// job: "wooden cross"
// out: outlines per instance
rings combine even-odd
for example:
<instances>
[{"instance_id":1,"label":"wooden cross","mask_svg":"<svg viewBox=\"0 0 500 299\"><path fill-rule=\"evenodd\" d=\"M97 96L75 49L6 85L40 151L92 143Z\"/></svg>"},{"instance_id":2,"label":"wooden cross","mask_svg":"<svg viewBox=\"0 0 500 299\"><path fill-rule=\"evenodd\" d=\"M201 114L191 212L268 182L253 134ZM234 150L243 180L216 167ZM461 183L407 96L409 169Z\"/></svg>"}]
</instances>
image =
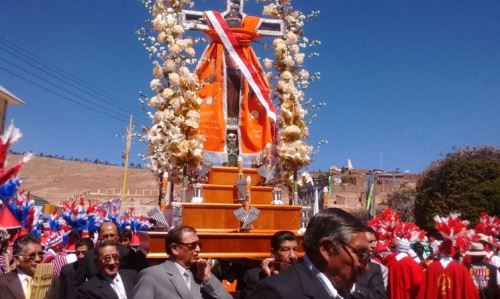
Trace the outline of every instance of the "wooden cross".
<instances>
[{"instance_id":1,"label":"wooden cross","mask_svg":"<svg viewBox=\"0 0 500 299\"><path fill-rule=\"evenodd\" d=\"M226 96L227 100L226 105L227 116L226 123L226 136L236 136L238 139L240 101L241 79L241 71L230 63L226 68ZM226 0L227 8L222 14L229 27L233 28L237 28L241 27L242 21L246 14L243 12L244 0ZM209 27L203 11L183 10L181 14L182 21L184 28L194 30L207 30ZM285 28L282 20L262 18L257 29L257 33L262 36L283 36ZM226 140L228 159L228 165L232 166L236 166L237 160L239 153L238 141L231 140ZM226 61L232 61L229 55L226 54Z\"/></svg>"},{"instance_id":2,"label":"wooden cross","mask_svg":"<svg viewBox=\"0 0 500 299\"><path fill-rule=\"evenodd\" d=\"M243 18L246 14L243 12L244 0L226 0L227 8L222 14L230 27L239 27ZM204 17L204 12L200 11L184 10L181 13L182 22L185 28L196 30L204 30L209 29L208 25ZM282 36L284 33L284 24L282 20L270 19L266 19L262 18L257 32L263 36Z\"/></svg>"}]
</instances>

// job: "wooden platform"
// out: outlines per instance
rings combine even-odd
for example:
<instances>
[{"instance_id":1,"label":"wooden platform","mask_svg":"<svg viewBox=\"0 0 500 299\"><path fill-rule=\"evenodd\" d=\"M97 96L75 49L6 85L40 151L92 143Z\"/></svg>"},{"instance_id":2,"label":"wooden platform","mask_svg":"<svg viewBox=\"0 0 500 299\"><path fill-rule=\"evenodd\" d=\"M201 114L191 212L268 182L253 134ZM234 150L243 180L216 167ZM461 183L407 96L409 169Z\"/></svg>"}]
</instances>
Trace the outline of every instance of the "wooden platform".
<instances>
[{"instance_id":1,"label":"wooden platform","mask_svg":"<svg viewBox=\"0 0 500 299\"><path fill-rule=\"evenodd\" d=\"M272 235L279 230L289 230L298 235L298 231L301 226L301 206L277 205L271 205L273 188L268 186L259 186L260 178L256 169L248 168L243 168L243 177L251 176L251 206L260 210L259 216L253 223L253 228L246 232L240 232L240 222L234 215L234 211L242 206L241 203L236 203L237 194L236 183L238 176L238 167L229 167L213 166L208 175L208 182L203 185L202 195L204 203L176 202L166 208L167 219L174 225L181 223L195 228L202 243L201 256L207 258L254 258L258 259L269 257L270 253ZM147 257L152 261L159 261L167 257L165 250L165 240L166 232L146 232L141 235L141 247L148 253ZM302 253L302 236L298 236L300 250Z\"/></svg>"},{"instance_id":2,"label":"wooden platform","mask_svg":"<svg viewBox=\"0 0 500 299\"><path fill-rule=\"evenodd\" d=\"M197 234L202 243L200 256L204 258L215 258L238 259L248 258L251 259L262 259L270 256L271 238L275 231L273 230L255 230L250 233L241 233L236 231L214 230L209 230L199 229ZM144 242L143 247L149 253L147 256L148 260L160 262L167 258L165 247L165 240L166 232L145 232L141 234L141 242ZM303 239L302 235L297 235L299 246L299 252L303 252Z\"/></svg>"}]
</instances>

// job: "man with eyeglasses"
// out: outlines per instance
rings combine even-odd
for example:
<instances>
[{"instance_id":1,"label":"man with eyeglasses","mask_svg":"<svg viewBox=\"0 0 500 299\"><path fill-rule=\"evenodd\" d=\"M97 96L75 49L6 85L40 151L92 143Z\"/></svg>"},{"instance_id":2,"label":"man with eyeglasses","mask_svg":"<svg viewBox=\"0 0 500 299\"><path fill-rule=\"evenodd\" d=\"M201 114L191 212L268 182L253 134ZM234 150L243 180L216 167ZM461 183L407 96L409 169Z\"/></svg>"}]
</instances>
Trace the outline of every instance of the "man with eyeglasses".
<instances>
[{"instance_id":1,"label":"man with eyeglasses","mask_svg":"<svg viewBox=\"0 0 500 299\"><path fill-rule=\"evenodd\" d=\"M294 233L289 231L278 231L271 237L271 257L267 258L263 260L260 267L249 269L245 274L243 282L244 282L244 287L241 298L243 299L250 298L250 294L254 291L257 284L262 280L273 275L276 275L290 267L298 258L298 246L297 239Z\"/></svg>"},{"instance_id":2,"label":"man with eyeglasses","mask_svg":"<svg viewBox=\"0 0 500 299\"><path fill-rule=\"evenodd\" d=\"M78 271L83 265L84 258L87 252L94 247L93 241L88 238L81 238L76 244L76 251L77 261L63 266L60 273L59 279L60 283L59 292L59 299L77 299L77 292L75 291L80 286L75 284L75 279L74 277Z\"/></svg>"},{"instance_id":3,"label":"man with eyeglasses","mask_svg":"<svg viewBox=\"0 0 500 299\"><path fill-rule=\"evenodd\" d=\"M211 265L205 260L198 257L201 249L201 243L194 228L188 226L180 225L172 228L167 234L166 239L166 249L168 256L168 260L161 264L146 269L141 272L139 276L139 280L134 290L134 298L139 299L147 298L192 299L210 298L227 299L232 298L230 294L224 289L220 281L211 273Z\"/></svg>"},{"instance_id":4,"label":"man with eyeglasses","mask_svg":"<svg viewBox=\"0 0 500 299\"><path fill-rule=\"evenodd\" d=\"M33 278L37 265L41 263L42 259L44 253L40 244L40 240L33 235L29 234L19 237L14 243L13 248L13 252L16 269L0 277L0 298L5 299L20 299L29 298L31 291L31 286Z\"/></svg>"},{"instance_id":5,"label":"man with eyeglasses","mask_svg":"<svg viewBox=\"0 0 500 299\"><path fill-rule=\"evenodd\" d=\"M383 270L384 267L387 274L388 272L386 267L374 261L370 258L370 260L368 263L367 271L363 272L358 278L354 286L354 292L362 293L366 294L368 298L379 299L383 299L387 298L386 286L384 281ZM371 256L373 255L375 249L376 243L375 231L371 228L367 227L365 232L367 239L369 243Z\"/></svg>"},{"instance_id":6,"label":"man with eyeglasses","mask_svg":"<svg viewBox=\"0 0 500 299\"><path fill-rule=\"evenodd\" d=\"M351 294L352 288L358 276L365 270L370 257L369 244L365 234L366 227L354 216L338 208L330 208L320 212L311 218L304 235L304 244L306 255L287 270L279 274L263 280L259 283L251 297L257 299L264 298L268 299L277 298L297 299L302 298L333 298L337 299L356 298L370 298L363 294L357 293Z\"/></svg>"},{"instance_id":7,"label":"man with eyeglasses","mask_svg":"<svg viewBox=\"0 0 500 299\"><path fill-rule=\"evenodd\" d=\"M135 251L125 246L118 244L117 248L120 255L120 264L122 269L130 269L138 272L148 266L146 256L140 251ZM95 248L89 250L84 258L83 265L75 277L76 284L79 286L97 274L98 270L94 262L97 255ZM111 222L106 222L101 225L99 229L99 233L98 238L100 243L105 240L111 240L117 243L119 242L119 237L118 230L115 224Z\"/></svg>"},{"instance_id":8,"label":"man with eyeglasses","mask_svg":"<svg viewBox=\"0 0 500 299\"><path fill-rule=\"evenodd\" d=\"M132 294L134 286L137 280L137 271L125 269L120 269L120 255L117 246L117 242L114 240L104 240L97 245L95 249L96 253L95 263L99 270L98 274L90 279L79 288L77 298L82 299L123 299L132 298Z\"/></svg>"}]
</instances>

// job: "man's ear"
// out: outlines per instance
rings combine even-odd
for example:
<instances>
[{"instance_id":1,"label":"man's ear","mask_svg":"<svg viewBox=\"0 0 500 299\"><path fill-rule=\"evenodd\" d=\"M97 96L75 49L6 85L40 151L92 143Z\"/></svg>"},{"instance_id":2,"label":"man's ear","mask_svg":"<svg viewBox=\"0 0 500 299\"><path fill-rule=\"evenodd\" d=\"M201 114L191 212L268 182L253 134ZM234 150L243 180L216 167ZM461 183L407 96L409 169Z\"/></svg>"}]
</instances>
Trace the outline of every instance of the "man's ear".
<instances>
[{"instance_id":1,"label":"man's ear","mask_svg":"<svg viewBox=\"0 0 500 299\"><path fill-rule=\"evenodd\" d=\"M177 244L173 243L170 245L170 249L173 254L177 255L178 251L178 247Z\"/></svg>"},{"instance_id":2,"label":"man's ear","mask_svg":"<svg viewBox=\"0 0 500 299\"><path fill-rule=\"evenodd\" d=\"M338 250L333 243L331 238L321 238L319 244L319 248L318 248L321 255L325 258L326 258L334 254L334 255L338 253Z\"/></svg>"}]
</instances>

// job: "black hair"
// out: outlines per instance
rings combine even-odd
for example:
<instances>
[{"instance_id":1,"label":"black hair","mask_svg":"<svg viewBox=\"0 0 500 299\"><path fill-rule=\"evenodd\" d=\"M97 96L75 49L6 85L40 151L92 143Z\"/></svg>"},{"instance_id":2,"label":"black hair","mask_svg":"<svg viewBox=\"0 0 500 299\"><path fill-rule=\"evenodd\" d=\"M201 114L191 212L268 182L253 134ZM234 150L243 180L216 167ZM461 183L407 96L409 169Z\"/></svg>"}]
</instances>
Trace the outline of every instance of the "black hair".
<instances>
[{"instance_id":1,"label":"black hair","mask_svg":"<svg viewBox=\"0 0 500 299\"><path fill-rule=\"evenodd\" d=\"M172 244L177 243L181 243L182 236L184 232L191 232L196 233L195 229L189 226L181 225L171 228L168 232L165 241L166 251L168 255L172 255L171 246Z\"/></svg>"},{"instance_id":2,"label":"black hair","mask_svg":"<svg viewBox=\"0 0 500 299\"><path fill-rule=\"evenodd\" d=\"M296 241L297 239L294 233L290 231L278 231L272 236L271 241L271 248L276 251L278 251L283 241Z\"/></svg>"},{"instance_id":3,"label":"black hair","mask_svg":"<svg viewBox=\"0 0 500 299\"><path fill-rule=\"evenodd\" d=\"M123 229L125 230L120 230L119 233L119 237L120 241L126 239L127 239L131 240L132 236L132 230L130 229Z\"/></svg>"},{"instance_id":4,"label":"black hair","mask_svg":"<svg viewBox=\"0 0 500 299\"><path fill-rule=\"evenodd\" d=\"M118 247L118 243L114 240L110 239L106 239L101 241L96 245L95 250L96 255L94 256L97 258L99 258L100 254L100 249L101 251L104 247L111 246Z\"/></svg>"},{"instance_id":5,"label":"black hair","mask_svg":"<svg viewBox=\"0 0 500 299\"><path fill-rule=\"evenodd\" d=\"M91 249L94 248L94 244L93 241L89 238L82 238L78 240L76 244L76 248L82 246L87 246L87 249Z\"/></svg>"},{"instance_id":6,"label":"black hair","mask_svg":"<svg viewBox=\"0 0 500 299\"><path fill-rule=\"evenodd\" d=\"M40 239L39 239L35 236L31 234L25 234L16 239L13 246L13 255L19 255L23 250L26 245L31 244L39 244L40 246Z\"/></svg>"},{"instance_id":7,"label":"black hair","mask_svg":"<svg viewBox=\"0 0 500 299\"><path fill-rule=\"evenodd\" d=\"M340 249L344 243L349 243L353 233L362 232L366 232L366 227L359 219L343 210L338 208L329 208L320 212L311 218L304 235L304 245L307 256L314 256L318 253L320 241L323 237L331 237L333 242L337 249Z\"/></svg>"}]
</instances>

